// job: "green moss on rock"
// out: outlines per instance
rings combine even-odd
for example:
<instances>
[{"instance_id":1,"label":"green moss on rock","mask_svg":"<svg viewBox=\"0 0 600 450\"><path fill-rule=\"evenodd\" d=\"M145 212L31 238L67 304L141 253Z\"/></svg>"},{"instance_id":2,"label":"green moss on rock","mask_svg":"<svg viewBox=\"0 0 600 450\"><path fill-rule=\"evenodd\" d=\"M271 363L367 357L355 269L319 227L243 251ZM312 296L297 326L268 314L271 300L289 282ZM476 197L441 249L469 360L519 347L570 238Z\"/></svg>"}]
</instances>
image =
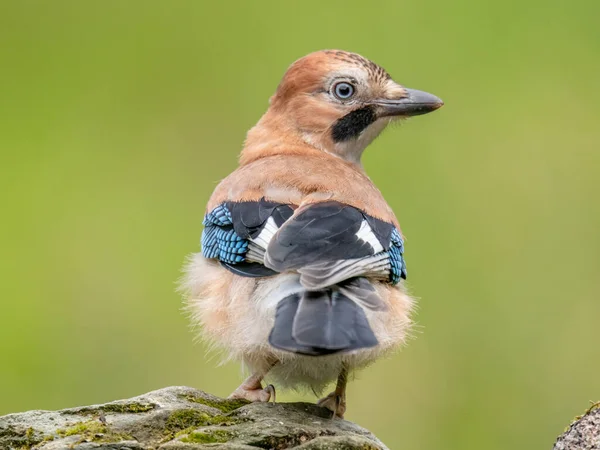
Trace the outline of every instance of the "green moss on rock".
<instances>
[{"instance_id":1,"label":"green moss on rock","mask_svg":"<svg viewBox=\"0 0 600 450\"><path fill-rule=\"evenodd\" d=\"M592 412L597 409L600 409L600 401L596 402L593 402L590 407L586 410L585 414L588 414Z\"/></svg>"},{"instance_id":2,"label":"green moss on rock","mask_svg":"<svg viewBox=\"0 0 600 450\"><path fill-rule=\"evenodd\" d=\"M68 428L64 429L58 429L57 434L64 437L75 435L89 434L98 433L106 433L107 427L101 423L97 421L91 421L85 422L80 422Z\"/></svg>"},{"instance_id":3,"label":"green moss on rock","mask_svg":"<svg viewBox=\"0 0 600 450\"><path fill-rule=\"evenodd\" d=\"M592 412L596 409L600 409L600 401L598 402L593 402L591 405L583 414L575 416L570 425L566 426L563 432L567 432L571 426L573 426L576 422L580 420L584 417Z\"/></svg>"},{"instance_id":4,"label":"green moss on rock","mask_svg":"<svg viewBox=\"0 0 600 450\"><path fill-rule=\"evenodd\" d=\"M250 404L243 400L220 399L204 392L184 387L171 387L130 399L54 412L33 411L0 417L0 450L37 450L45 447L62 448L142 448L155 449L163 447L175 449L208 448L236 448L277 449L301 447L307 450L386 450L385 446L365 430L349 422L330 419L322 408L307 403ZM51 440L55 440L49 445L45 444Z\"/></svg>"},{"instance_id":5,"label":"green moss on rock","mask_svg":"<svg viewBox=\"0 0 600 450\"><path fill-rule=\"evenodd\" d=\"M121 413L125 414L132 413L136 414L140 413L144 413L152 410L158 407L158 405L151 403L126 403L124 404L108 404L101 407L101 410L106 413Z\"/></svg>"},{"instance_id":6,"label":"green moss on rock","mask_svg":"<svg viewBox=\"0 0 600 450\"><path fill-rule=\"evenodd\" d=\"M189 409L191 410L181 410L173 412L167 419L165 427L165 433L175 433L193 427L207 426L209 415L203 412Z\"/></svg>"},{"instance_id":7,"label":"green moss on rock","mask_svg":"<svg viewBox=\"0 0 600 450\"><path fill-rule=\"evenodd\" d=\"M78 443L85 442L98 442L109 443L130 440L134 440L133 437L124 433L117 433L112 431L104 424L96 420L92 420L84 422L80 422L68 428L57 430L57 434L62 437L73 436L82 436Z\"/></svg>"},{"instance_id":8,"label":"green moss on rock","mask_svg":"<svg viewBox=\"0 0 600 450\"><path fill-rule=\"evenodd\" d=\"M162 442L166 442L178 437L187 435L200 427L213 426L229 426L241 423L243 420L236 417L232 417L224 415L220 415L212 416L198 409L175 410L168 418L165 425L164 438Z\"/></svg>"},{"instance_id":9,"label":"green moss on rock","mask_svg":"<svg viewBox=\"0 0 600 450\"><path fill-rule=\"evenodd\" d=\"M241 399L210 399L199 396L192 395L188 395L183 397L188 401L201 404L218 409L225 413L231 412L237 409L250 403L249 401Z\"/></svg>"},{"instance_id":10,"label":"green moss on rock","mask_svg":"<svg viewBox=\"0 0 600 450\"><path fill-rule=\"evenodd\" d=\"M110 403L96 407L79 408L77 409L63 411L65 414L80 415L91 415L101 413L99 412L110 414L137 414L151 411L158 407L158 405L151 403L130 402L126 403Z\"/></svg>"},{"instance_id":11,"label":"green moss on rock","mask_svg":"<svg viewBox=\"0 0 600 450\"><path fill-rule=\"evenodd\" d=\"M5 445L9 448L13 448L21 450L28 450L43 440L40 433L36 432L31 426L24 430L23 429L19 430L10 426L4 429L0 429L0 445Z\"/></svg>"},{"instance_id":12,"label":"green moss on rock","mask_svg":"<svg viewBox=\"0 0 600 450\"><path fill-rule=\"evenodd\" d=\"M223 430L211 430L209 431L195 431L190 433L186 436L181 439L182 442L189 443L207 444L212 443L224 443L229 441L232 437L231 433L227 432Z\"/></svg>"},{"instance_id":13,"label":"green moss on rock","mask_svg":"<svg viewBox=\"0 0 600 450\"><path fill-rule=\"evenodd\" d=\"M186 410L179 410L172 413L167 420L165 430L169 432L177 432L192 427L198 428L203 426L220 425L226 426L236 424L241 422L241 420L237 418L220 415L212 416L202 411L194 409L190 409Z\"/></svg>"}]
</instances>

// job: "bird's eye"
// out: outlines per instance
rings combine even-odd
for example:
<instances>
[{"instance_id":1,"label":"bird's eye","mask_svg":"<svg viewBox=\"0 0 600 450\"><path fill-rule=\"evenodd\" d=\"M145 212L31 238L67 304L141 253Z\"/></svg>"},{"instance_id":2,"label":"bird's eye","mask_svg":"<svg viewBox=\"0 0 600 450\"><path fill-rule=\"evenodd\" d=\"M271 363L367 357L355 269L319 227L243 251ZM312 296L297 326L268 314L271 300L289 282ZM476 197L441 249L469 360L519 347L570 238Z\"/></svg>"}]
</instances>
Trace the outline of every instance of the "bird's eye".
<instances>
[{"instance_id":1,"label":"bird's eye","mask_svg":"<svg viewBox=\"0 0 600 450\"><path fill-rule=\"evenodd\" d=\"M354 86L349 83L345 82L341 82L334 85L333 92L335 96L339 99L344 100L348 99L353 96L355 91Z\"/></svg>"}]
</instances>

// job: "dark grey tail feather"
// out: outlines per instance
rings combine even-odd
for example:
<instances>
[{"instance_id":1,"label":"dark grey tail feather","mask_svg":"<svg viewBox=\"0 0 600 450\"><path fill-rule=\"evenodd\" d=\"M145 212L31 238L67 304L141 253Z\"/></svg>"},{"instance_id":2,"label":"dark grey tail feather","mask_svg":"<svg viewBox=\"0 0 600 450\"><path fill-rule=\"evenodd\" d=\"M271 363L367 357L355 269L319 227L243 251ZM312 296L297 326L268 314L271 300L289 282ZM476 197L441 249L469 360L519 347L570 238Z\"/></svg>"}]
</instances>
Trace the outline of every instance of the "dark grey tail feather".
<instances>
[{"instance_id":1,"label":"dark grey tail feather","mask_svg":"<svg viewBox=\"0 0 600 450\"><path fill-rule=\"evenodd\" d=\"M269 343L274 347L283 350L308 355L315 356L332 353L332 351L326 351L323 349L314 349L308 346L304 346L298 343L293 339L292 334L293 321L300 301L300 294L293 294L286 297L280 301L277 308L274 326L269 337Z\"/></svg>"},{"instance_id":2,"label":"dark grey tail feather","mask_svg":"<svg viewBox=\"0 0 600 450\"><path fill-rule=\"evenodd\" d=\"M372 284L367 278L361 277L357 277L346 281L337 285L342 293L362 306L369 309L377 311L383 311L387 310L387 307L378 294Z\"/></svg>"},{"instance_id":3,"label":"dark grey tail feather","mask_svg":"<svg viewBox=\"0 0 600 450\"><path fill-rule=\"evenodd\" d=\"M308 291L288 296L280 301L277 308L274 327L269 337L270 344L279 349L307 355L318 356L376 346L378 342L361 307L338 290L329 289L318 291Z\"/></svg>"},{"instance_id":4,"label":"dark grey tail feather","mask_svg":"<svg viewBox=\"0 0 600 450\"><path fill-rule=\"evenodd\" d=\"M353 327L355 312L350 300L336 292L326 290L304 292L301 298L293 321L292 336L299 344L313 347L329 349L335 351L340 351L351 347L355 335Z\"/></svg>"}]
</instances>

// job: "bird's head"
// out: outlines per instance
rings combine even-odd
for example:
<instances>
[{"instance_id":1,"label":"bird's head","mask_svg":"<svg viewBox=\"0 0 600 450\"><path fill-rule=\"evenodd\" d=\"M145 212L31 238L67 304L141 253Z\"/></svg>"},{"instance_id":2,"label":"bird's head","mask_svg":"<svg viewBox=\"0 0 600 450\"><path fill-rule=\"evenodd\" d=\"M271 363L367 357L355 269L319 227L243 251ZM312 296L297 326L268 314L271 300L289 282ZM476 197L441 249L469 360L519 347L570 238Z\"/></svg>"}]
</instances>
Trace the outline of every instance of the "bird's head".
<instances>
[{"instance_id":1,"label":"bird's head","mask_svg":"<svg viewBox=\"0 0 600 450\"><path fill-rule=\"evenodd\" d=\"M406 88L392 80L391 76L380 66L357 54L336 50L326 50L312 53L294 62L286 72L270 102L269 110L255 128L270 127L290 133L308 145L357 163L363 151L391 121L434 111L442 106L443 102L437 96L424 92Z\"/></svg>"}]
</instances>

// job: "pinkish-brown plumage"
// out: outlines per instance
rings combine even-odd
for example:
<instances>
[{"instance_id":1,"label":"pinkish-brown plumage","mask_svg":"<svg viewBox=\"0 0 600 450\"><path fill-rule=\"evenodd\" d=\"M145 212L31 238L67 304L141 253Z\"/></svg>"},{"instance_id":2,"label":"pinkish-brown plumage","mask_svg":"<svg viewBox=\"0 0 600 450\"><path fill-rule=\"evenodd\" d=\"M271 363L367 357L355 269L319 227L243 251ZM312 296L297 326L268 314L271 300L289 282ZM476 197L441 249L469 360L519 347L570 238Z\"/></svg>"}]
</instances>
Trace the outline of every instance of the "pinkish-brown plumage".
<instances>
[{"instance_id":1,"label":"pinkish-brown plumage","mask_svg":"<svg viewBox=\"0 0 600 450\"><path fill-rule=\"evenodd\" d=\"M399 277L404 275L402 238L396 217L359 162L363 150L392 120L433 111L443 104L437 97L397 85L383 68L359 55L334 49L312 53L291 65L271 99L269 109L248 134L238 168L217 186L208 204L202 254L195 254L190 260L183 283L187 304L194 323L200 325L204 336L217 347L224 348L229 358L241 360L253 373L232 395L255 401L267 401L274 393L272 386L262 389L262 377L269 376L279 385L295 387L306 385L318 390L338 376L336 390L319 403L341 416L345 409L345 388L348 372L364 366L403 343L410 327L410 313L413 303Z\"/></svg>"},{"instance_id":2,"label":"pinkish-brown plumage","mask_svg":"<svg viewBox=\"0 0 600 450\"><path fill-rule=\"evenodd\" d=\"M296 149L287 147L285 152L273 153L243 165L220 183L209 201L207 209L211 210L220 203L234 197L239 200L257 200L263 197L278 202L297 206L329 200L339 201L356 207L377 218L392 223L399 227L394 214L378 189L360 166L325 152L304 145Z\"/></svg>"}]
</instances>

